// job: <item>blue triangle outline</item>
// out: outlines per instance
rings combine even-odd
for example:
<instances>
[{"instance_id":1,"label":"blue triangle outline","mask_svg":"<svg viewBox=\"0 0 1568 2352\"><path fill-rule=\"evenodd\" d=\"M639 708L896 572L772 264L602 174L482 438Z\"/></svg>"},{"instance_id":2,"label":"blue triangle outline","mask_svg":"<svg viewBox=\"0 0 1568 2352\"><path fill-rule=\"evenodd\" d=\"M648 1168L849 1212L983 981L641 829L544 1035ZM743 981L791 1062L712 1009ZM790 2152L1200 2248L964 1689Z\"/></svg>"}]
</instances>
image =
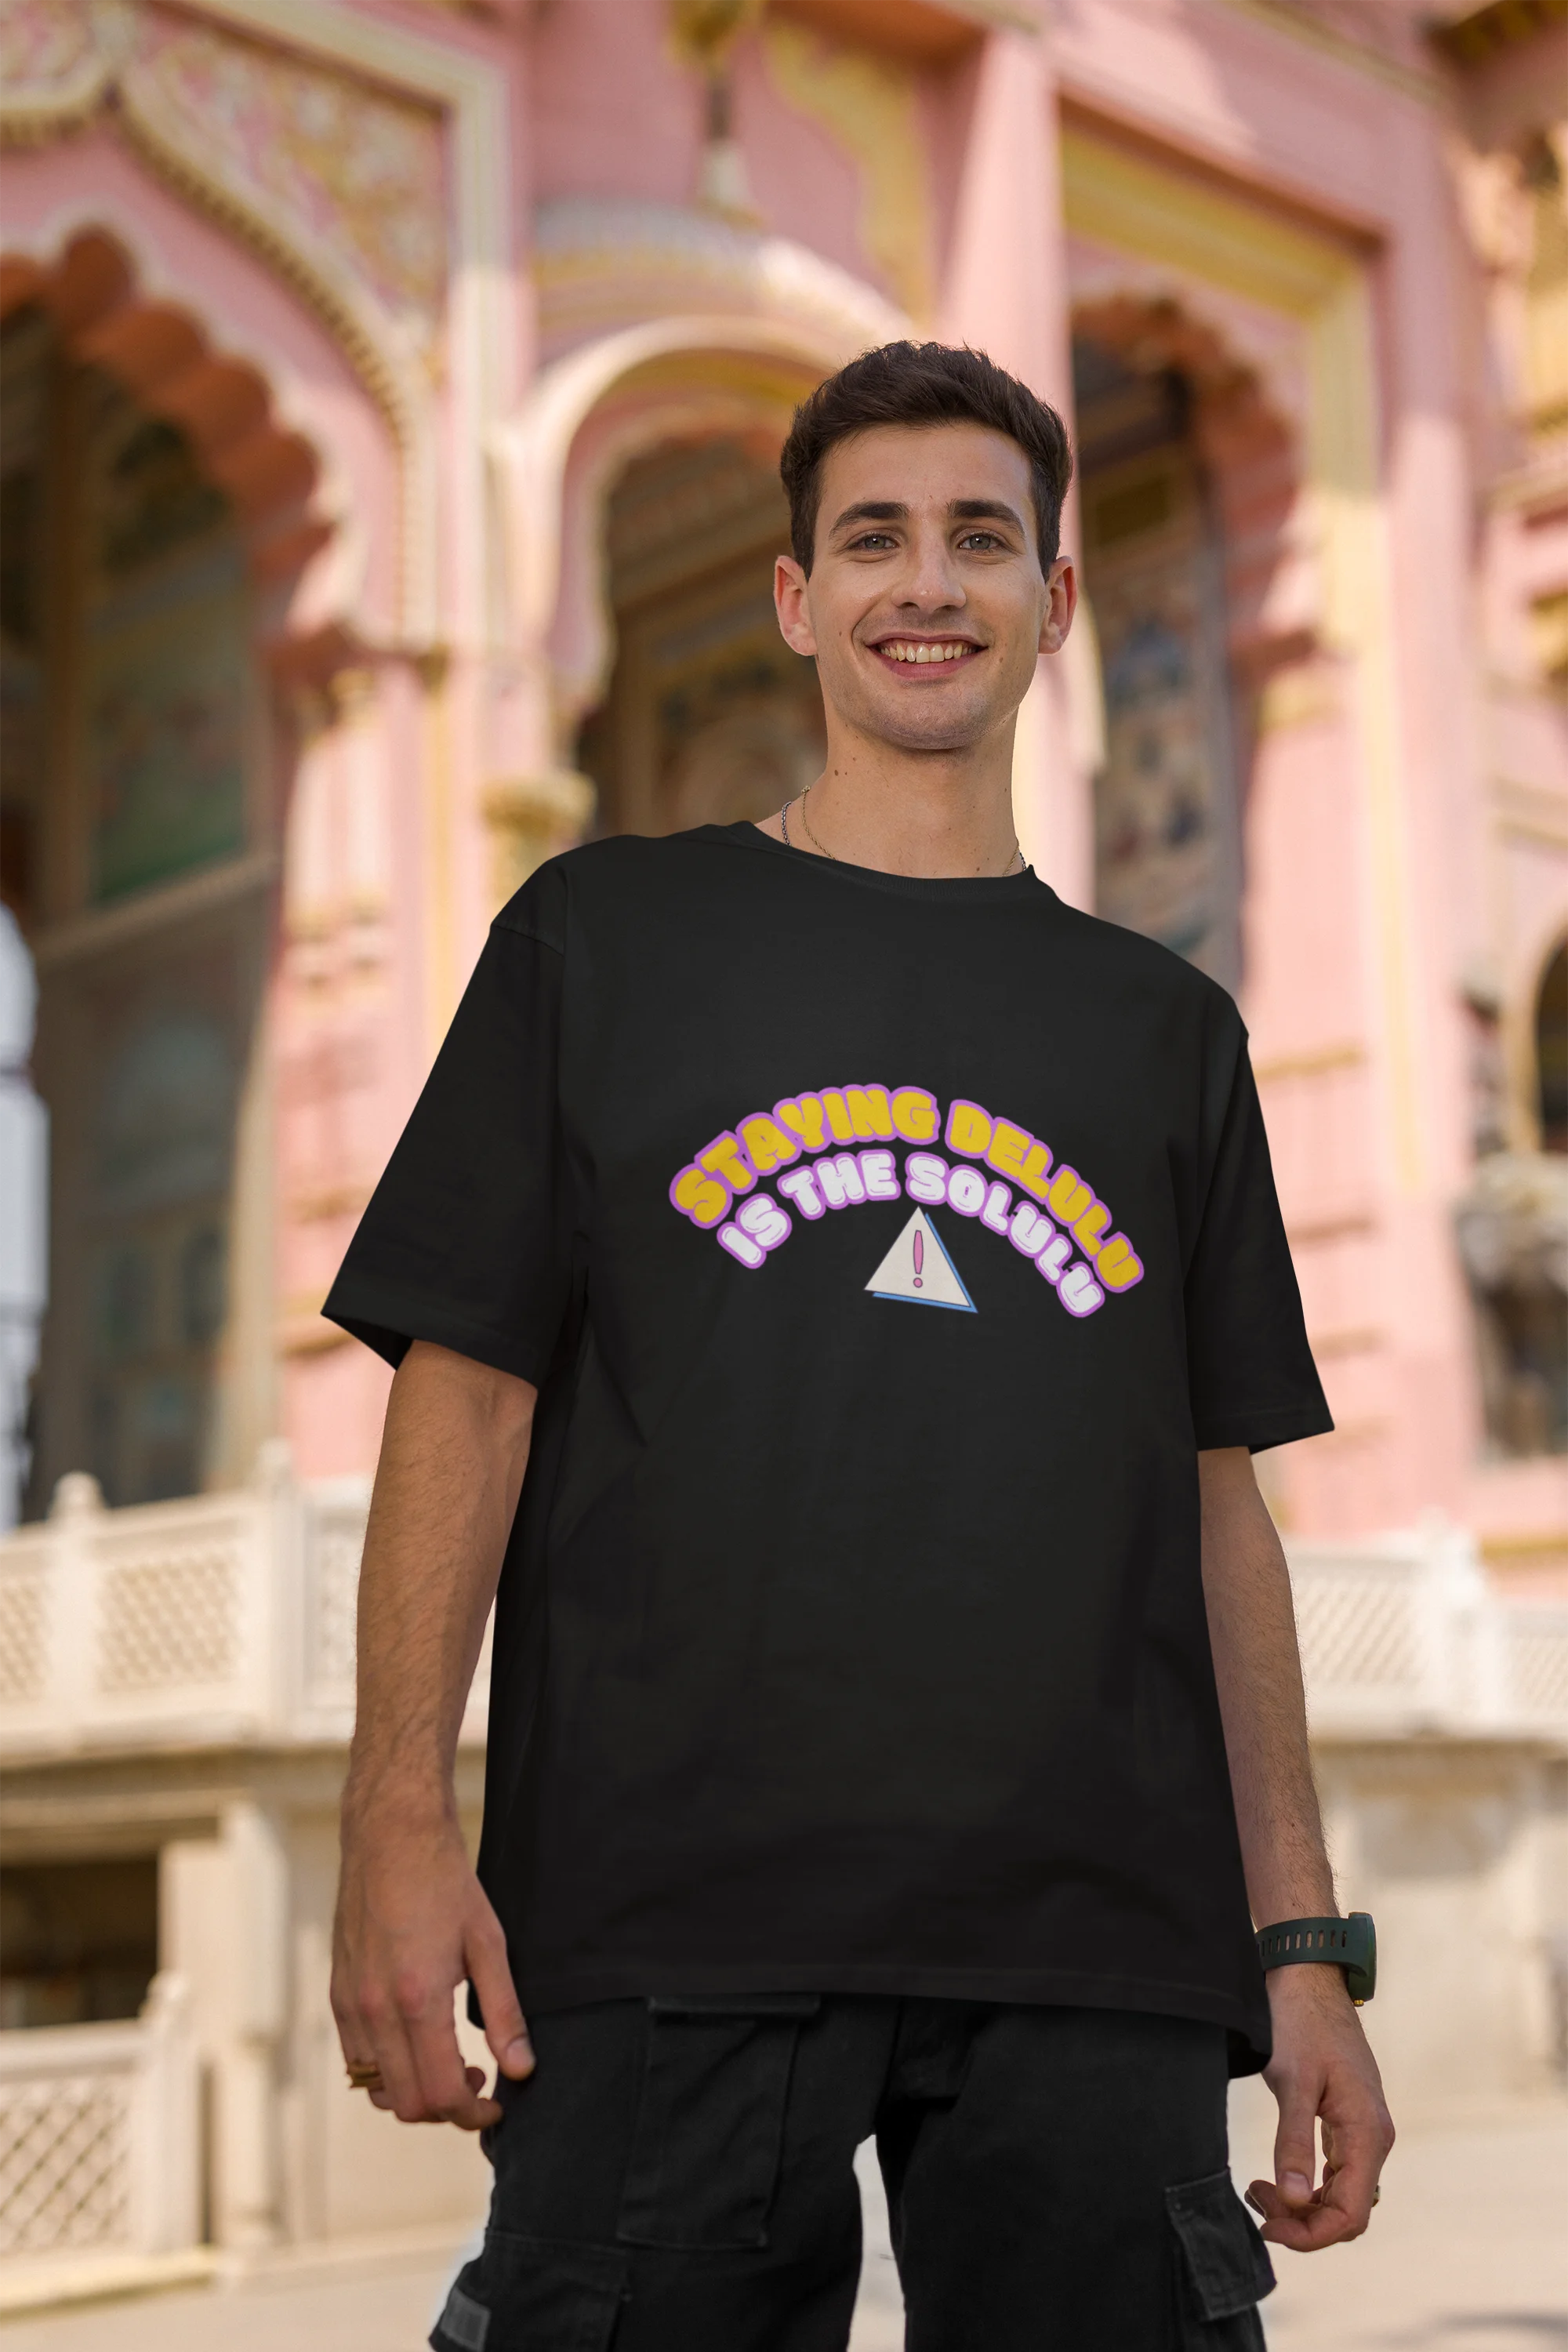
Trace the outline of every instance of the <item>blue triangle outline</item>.
<instances>
[{"instance_id":1,"label":"blue triangle outline","mask_svg":"<svg viewBox=\"0 0 1568 2352\"><path fill-rule=\"evenodd\" d=\"M934 1307L951 1311L978 1313L977 1309L958 1269L952 1258L928 1209L926 1213L926 1224L936 1245L963 1295L963 1303L931 1297L916 1298L900 1292L873 1291L868 1295L889 1302Z\"/></svg>"}]
</instances>

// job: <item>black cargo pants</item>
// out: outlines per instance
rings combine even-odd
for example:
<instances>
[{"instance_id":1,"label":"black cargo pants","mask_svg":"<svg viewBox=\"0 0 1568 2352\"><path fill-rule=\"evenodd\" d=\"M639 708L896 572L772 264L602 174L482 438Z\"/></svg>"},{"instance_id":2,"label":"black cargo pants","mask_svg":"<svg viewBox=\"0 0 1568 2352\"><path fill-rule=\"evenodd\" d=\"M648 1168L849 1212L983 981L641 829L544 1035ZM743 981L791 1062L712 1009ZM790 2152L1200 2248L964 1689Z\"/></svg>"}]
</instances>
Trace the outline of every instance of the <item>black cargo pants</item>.
<instances>
[{"instance_id":1,"label":"black cargo pants","mask_svg":"<svg viewBox=\"0 0 1568 2352\"><path fill-rule=\"evenodd\" d=\"M484 2249L459 2274L431 2340L439 2352L845 2352L861 2258L855 2148L874 2133L888 2191L910 2352L1263 2352L1257 2303L1273 2284L1267 2252L1226 2171L1226 2036L1217 2025L1125 2011L827 1994L608 2002L533 2020L538 2071L525 2084L502 2084L503 2119L486 2138L496 2178Z\"/></svg>"}]
</instances>

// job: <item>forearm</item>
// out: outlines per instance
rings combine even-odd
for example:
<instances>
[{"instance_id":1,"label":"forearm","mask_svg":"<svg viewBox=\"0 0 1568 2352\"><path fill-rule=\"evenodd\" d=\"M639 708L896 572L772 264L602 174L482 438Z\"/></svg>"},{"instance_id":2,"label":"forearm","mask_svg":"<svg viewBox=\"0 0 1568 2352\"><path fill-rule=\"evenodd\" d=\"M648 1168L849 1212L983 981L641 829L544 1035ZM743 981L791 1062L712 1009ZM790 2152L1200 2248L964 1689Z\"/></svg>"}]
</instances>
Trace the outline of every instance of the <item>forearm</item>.
<instances>
[{"instance_id":1,"label":"forearm","mask_svg":"<svg viewBox=\"0 0 1568 2352\"><path fill-rule=\"evenodd\" d=\"M1301 1673L1289 1571L1277 1531L1260 1496L1245 1450L1228 1449L1200 1454L1203 1576L1213 1655L1249 1902L1256 1924L1333 1913L1337 1906L1310 1757Z\"/></svg>"},{"instance_id":2,"label":"forearm","mask_svg":"<svg viewBox=\"0 0 1568 2352\"><path fill-rule=\"evenodd\" d=\"M430 1345L414 1344L394 1379L369 1517L358 1601L357 1715L344 1803L350 1817L367 1806L416 1813L449 1809L457 1738L526 1465L536 1391L528 1384Z\"/></svg>"}]
</instances>

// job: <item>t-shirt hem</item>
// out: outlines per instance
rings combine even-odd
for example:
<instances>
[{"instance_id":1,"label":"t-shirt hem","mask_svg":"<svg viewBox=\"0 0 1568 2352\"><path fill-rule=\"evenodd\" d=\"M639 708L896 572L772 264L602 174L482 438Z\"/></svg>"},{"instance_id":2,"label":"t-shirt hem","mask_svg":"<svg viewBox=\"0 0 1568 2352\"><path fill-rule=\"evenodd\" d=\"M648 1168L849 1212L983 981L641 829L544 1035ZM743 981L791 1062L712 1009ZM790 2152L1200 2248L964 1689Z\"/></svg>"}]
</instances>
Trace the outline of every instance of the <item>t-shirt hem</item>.
<instances>
[{"instance_id":1,"label":"t-shirt hem","mask_svg":"<svg viewBox=\"0 0 1568 2352\"><path fill-rule=\"evenodd\" d=\"M1195 1444L1199 1451L1244 1446L1255 1452L1333 1432L1334 1423L1325 1405L1319 1403L1259 1412L1255 1406L1194 1415Z\"/></svg>"},{"instance_id":2,"label":"t-shirt hem","mask_svg":"<svg viewBox=\"0 0 1568 2352\"><path fill-rule=\"evenodd\" d=\"M617 1999L801 1991L978 2000L1019 2005L1058 2005L1140 2011L1189 2018L1226 2028L1232 2037L1232 2074L1258 2072L1267 2063L1271 2046L1268 2012L1215 1988L1129 1974L1049 1969L907 1966L889 1963L752 1963L721 1966L626 1962L571 1969L521 1970L518 1990L524 2011L545 2012Z\"/></svg>"},{"instance_id":3,"label":"t-shirt hem","mask_svg":"<svg viewBox=\"0 0 1568 2352\"><path fill-rule=\"evenodd\" d=\"M322 1308L323 1317L358 1339L395 1367L414 1340L425 1340L539 1386L546 1365L541 1353L517 1343L514 1338L465 1321L427 1298L380 1286L353 1276L335 1284Z\"/></svg>"}]
</instances>

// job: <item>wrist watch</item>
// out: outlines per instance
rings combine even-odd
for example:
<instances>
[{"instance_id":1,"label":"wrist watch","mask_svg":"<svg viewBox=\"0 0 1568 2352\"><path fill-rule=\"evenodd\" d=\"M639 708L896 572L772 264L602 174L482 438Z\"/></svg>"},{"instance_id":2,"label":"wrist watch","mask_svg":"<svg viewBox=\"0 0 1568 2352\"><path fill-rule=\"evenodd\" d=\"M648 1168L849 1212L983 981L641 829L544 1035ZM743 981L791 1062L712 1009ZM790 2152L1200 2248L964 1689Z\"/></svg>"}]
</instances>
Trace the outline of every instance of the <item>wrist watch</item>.
<instances>
[{"instance_id":1,"label":"wrist watch","mask_svg":"<svg viewBox=\"0 0 1568 2352\"><path fill-rule=\"evenodd\" d=\"M1337 1965L1343 1972L1347 1990L1356 2007L1373 1999L1376 1981L1376 1943L1373 1919L1367 1912L1353 1912L1347 1917L1306 1917L1279 1923L1258 1931L1255 1939L1263 1969L1295 1964Z\"/></svg>"}]
</instances>

